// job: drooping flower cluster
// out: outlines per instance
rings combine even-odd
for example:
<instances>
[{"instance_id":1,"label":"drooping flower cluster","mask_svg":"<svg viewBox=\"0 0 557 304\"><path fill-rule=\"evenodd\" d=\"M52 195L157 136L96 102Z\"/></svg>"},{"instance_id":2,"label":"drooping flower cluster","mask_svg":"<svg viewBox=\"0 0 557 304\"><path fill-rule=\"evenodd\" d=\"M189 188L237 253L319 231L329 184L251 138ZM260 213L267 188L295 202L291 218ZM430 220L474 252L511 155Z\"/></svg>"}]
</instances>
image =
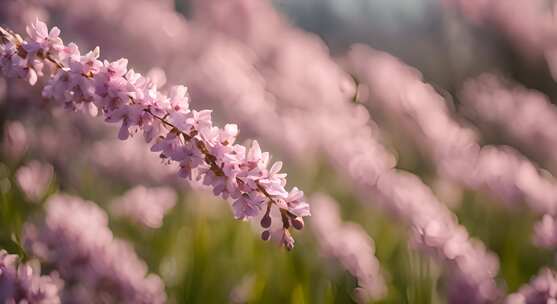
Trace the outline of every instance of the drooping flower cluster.
<instances>
[{"instance_id":1,"label":"drooping flower cluster","mask_svg":"<svg viewBox=\"0 0 557 304\"><path fill-rule=\"evenodd\" d=\"M338 259L345 269L358 279L358 288L356 291L356 295L359 301L366 303L372 300L378 300L385 296L386 292L386 287L384 279L381 273L379 262L375 256L375 247L373 241L368 235L359 225L352 223L343 223L340 217L337 205L332 198L322 195L317 194L311 198L312 206L316 206L313 217L312 228L315 232L320 245L325 255Z\"/></svg>"},{"instance_id":2,"label":"drooping flower cluster","mask_svg":"<svg viewBox=\"0 0 557 304\"><path fill-rule=\"evenodd\" d=\"M60 290L64 284L58 277L56 273L46 276L41 276L38 270L27 263L23 264L18 263L18 256L9 254L4 250L0 250L0 303L23 303L46 304L57 304L61 303L59 294Z\"/></svg>"},{"instance_id":3,"label":"drooping flower cluster","mask_svg":"<svg viewBox=\"0 0 557 304\"><path fill-rule=\"evenodd\" d=\"M552 270L544 267L540 272L529 284L522 287L515 293L508 296L505 302L507 304L548 304L557 302L557 274Z\"/></svg>"},{"instance_id":4,"label":"drooping flower cluster","mask_svg":"<svg viewBox=\"0 0 557 304\"><path fill-rule=\"evenodd\" d=\"M120 197L114 200L111 205L111 209L112 213L118 216L125 216L142 225L149 228L159 228L162 224L164 216L176 204L176 192L170 188L166 187L148 188L141 186L137 186L126 192L122 197Z\"/></svg>"},{"instance_id":5,"label":"drooping flower cluster","mask_svg":"<svg viewBox=\"0 0 557 304\"><path fill-rule=\"evenodd\" d=\"M1 29L0 66L4 76L22 78L34 85L46 65L54 71L44 88L42 95L55 103L72 110L81 110L104 116L107 122L121 123L119 138L124 140L134 133L142 132L147 142L154 142L151 149L170 161L178 162L180 166L179 175L192 180L199 180L205 185L211 187L215 195L232 201L235 217L239 219L250 219L264 212L267 219L271 208L279 208L282 218L283 245L290 249L294 245L288 229L291 225L298 229L303 227L303 217L310 215L309 206L303 199L303 194L296 188L286 192L286 174L279 173L283 163L275 162L269 170L270 154L262 151L255 140L249 148L234 143L238 134L238 126L230 124L221 129L213 126L210 110L190 110L185 86L172 87L168 95L161 93L153 82L127 67L127 59L121 59L114 62L100 61L98 48L82 56L76 44L64 45L59 36L60 32L57 27L49 31L44 23L37 21L27 28L29 39L24 40L18 35ZM270 236L269 232L265 231L263 236ZM264 228L270 227L265 220Z\"/></svg>"},{"instance_id":6,"label":"drooping flower cluster","mask_svg":"<svg viewBox=\"0 0 557 304\"><path fill-rule=\"evenodd\" d=\"M164 303L166 299L163 283L159 277L153 274L147 274L147 266L136 254L131 245L122 240L115 238L108 226L108 217L106 213L92 202L84 201L79 198L65 195L56 195L49 198L46 204L46 216L41 223L26 223L24 230L24 247L51 267L55 268L66 283L62 296L63 300L75 303L103 302L108 303Z\"/></svg>"}]
</instances>

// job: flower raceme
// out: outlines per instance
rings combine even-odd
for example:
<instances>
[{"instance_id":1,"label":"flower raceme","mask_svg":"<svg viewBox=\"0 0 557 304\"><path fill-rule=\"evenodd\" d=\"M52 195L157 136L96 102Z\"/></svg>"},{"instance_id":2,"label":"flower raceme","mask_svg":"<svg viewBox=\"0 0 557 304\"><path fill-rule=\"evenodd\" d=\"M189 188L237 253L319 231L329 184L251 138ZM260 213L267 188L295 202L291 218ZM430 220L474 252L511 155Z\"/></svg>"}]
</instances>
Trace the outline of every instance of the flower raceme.
<instances>
[{"instance_id":1,"label":"flower raceme","mask_svg":"<svg viewBox=\"0 0 557 304\"><path fill-rule=\"evenodd\" d=\"M126 58L111 62L99 60L99 48L82 55L75 43L65 45L60 37L60 31L56 26L49 31L46 24L38 20L27 27L28 40L15 33L0 27L0 68L5 77L26 79L32 86L46 73L48 78L42 92L43 97L70 110L88 112L93 115L103 116L108 123L122 123L117 137L125 141L130 135L142 132L147 143L152 143L151 150L159 153L166 163L179 162L179 176L198 181L211 188L215 195L231 201L235 218L244 220L259 217L263 212L261 225L265 230L261 236L265 241L271 236L271 210L275 208L280 212L281 229L272 235L278 235L280 243L288 249L294 248L294 241L289 231L290 226L300 230L304 225L303 217L310 216L309 206L304 199L303 192L294 187L289 193L286 189L286 174L280 172L283 163L275 162L269 170L270 154L262 151L256 140L248 147L234 143L239 132L237 125L227 124L223 129L213 126L210 110L197 111L190 108L186 86L173 86L167 94L160 92L153 81L128 68Z\"/></svg>"}]
</instances>

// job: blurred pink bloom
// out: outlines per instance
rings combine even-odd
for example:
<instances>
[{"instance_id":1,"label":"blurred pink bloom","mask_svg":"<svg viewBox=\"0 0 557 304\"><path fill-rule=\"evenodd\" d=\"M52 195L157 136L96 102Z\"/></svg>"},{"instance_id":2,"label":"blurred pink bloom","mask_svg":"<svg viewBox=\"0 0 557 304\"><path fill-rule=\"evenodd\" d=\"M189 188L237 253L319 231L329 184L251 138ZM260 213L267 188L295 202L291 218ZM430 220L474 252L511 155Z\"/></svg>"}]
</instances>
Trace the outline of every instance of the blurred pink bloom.
<instances>
[{"instance_id":1,"label":"blurred pink bloom","mask_svg":"<svg viewBox=\"0 0 557 304\"><path fill-rule=\"evenodd\" d=\"M358 225L353 223L343 223L340 217L338 208L336 202L331 198L321 194L316 194L310 199L315 210L312 219L311 227L315 232L319 244L323 251L324 255L338 259L345 269L353 275L358 281L358 287L356 290L356 295L360 303L366 303L372 300L377 300L381 299L386 295L387 289L380 267L379 262L375 256L375 246L373 241L364 229Z\"/></svg>"},{"instance_id":2,"label":"blurred pink bloom","mask_svg":"<svg viewBox=\"0 0 557 304\"><path fill-rule=\"evenodd\" d=\"M354 47L349 56L354 72L373 94L367 101L370 105L379 109L406 132L413 141L431 157L441 175L468 188L485 191L510 204L525 200L534 211L541 213L550 213L557 212L557 182L554 177L540 170L529 160L510 147L502 146L479 146L476 133L471 129L461 125L448 108L443 97L436 92L433 87L423 82L418 71L405 65L395 58L387 54L372 50L365 46L359 45Z\"/></svg>"},{"instance_id":3,"label":"blurred pink bloom","mask_svg":"<svg viewBox=\"0 0 557 304\"><path fill-rule=\"evenodd\" d=\"M552 304L557 302L557 274L552 270L544 267L540 272L528 285L521 287L519 291L507 297L505 304Z\"/></svg>"},{"instance_id":4,"label":"blurred pink bloom","mask_svg":"<svg viewBox=\"0 0 557 304\"><path fill-rule=\"evenodd\" d=\"M491 74L484 74L465 83L460 95L462 112L468 117L479 123L486 132L495 129L509 138L523 149L549 163L552 170L557 173L557 157L555 153L557 149L557 109L543 93L525 88Z\"/></svg>"},{"instance_id":5,"label":"blurred pink bloom","mask_svg":"<svg viewBox=\"0 0 557 304\"><path fill-rule=\"evenodd\" d=\"M520 50L530 57L537 57L544 54L544 51L555 43L554 36L557 32L553 26L551 11L548 7L547 1L541 0L515 0L511 1L501 0L440 0L449 7L455 7L474 22L488 24L494 26L505 35ZM515 17L517 12L520 12L520 18Z\"/></svg>"},{"instance_id":6,"label":"blurred pink bloom","mask_svg":"<svg viewBox=\"0 0 557 304\"><path fill-rule=\"evenodd\" d=\"M150 152L143 139L139 137L135 137L125 142L119 140L109 139L105 139L94 143L91 148L86 151L87 159L94 165L93 168L103 174L123 180L133 184L140 183L154 185L170 184L178 186L183 186L183 181L176 176L177 166L168 163L157 155Z\"/></svg>"},{"instance_id":7,"label":"blurred pink bloom","mask_svg":"<svg viewBox=\"0 0 557 304\"><path fill-rule=\"evenodd\" d=\"M55 272L48 276L41 276L39 270L32 267L31 263L27 263L23 264L18 262L19 257L15 255L9 254L4 250L0 250L0 302L5 303L25 303L48 304L60 304L61 300L59 294L64 284L63 280L60 280Z\"/></svg>"},{"instance_id":8,"label":"blurred pink bloom","mask_svg":"<svg viewBox=\"0 0 557 304\"><path fill-rule=\"evenodd\" d=\"M534 229L534 241L538 246L548 248L557 248L557 223L555 219L552 215L547 214L543 216L542 220L535 224Z\"/></svg>"},{"instance_id":9,"label":"blurred pink bloom","mask_svg":"<svg viewBox=\"0 0 557 304\"><path fill-rule=\"evenodd\" d=\"M480 23L492 25L506 36L516 48L522 52L529 59L535 59L544 58L548 65L554 79L557 80L557 20L555 12L557 11L557 3L551 3L544 0L515 0L511 1L499 0L441 0L448 7L455 7L475 23ZM520 18L515 17L517 12L520 12Z\"/></svg>"},{"instance_id":10,"label":"blurred pink bloom","mask_svg":"<svg viewBox=\"0 0 557 304\"><path fill-rule=\"evenodd\" d=\"M2 143L2 149L6 155L13 160L17 160L23 157L28 148L29 142L24 126L18 120L13 122L6 122L4 129L4 137Z\"/></svg>"},{"instance_id":11,"label":"blurred pink bloom","mask_svg":"<svg viewBox=\"0 0 557 304\"><path fill-rule=\"evenodd\" d=\"M123 196L116 199L111 203L111 210L115 215L127 217L138 223L149 228L158 228L162 225L165 214L174 207L177 198L174 190L168 187L148 188L141 186L137 186L126 192Z\"/></svg>"},{"instance_id":12,"label":"blurred pink bloom","mask_svg":"<svg viewBox=\"0 0 557 304\"><path fill-rule=\"evenodd\" d=\"M414 175L400 171L392 170L381 175L377 187L376 197L383 202L390 205L412 228L412 240L414 245L444 263L448 280L448 289L449 303L489 303L496 300L500 294L495 280L499 267L499 262L497 256L489 251L481 241L471 238L465 227L459 225L454 216L434 195L430 189Z\"/></svg>"},{"instance_id":13,"label":"blurred pink bloom","mask_svg":"<svg viewBox=\"0 0 557 304\"><path fill-rule=\"evenodd\" d=\"M234 304L240 304L247 303L251 301L253 296L254 290L256 286L256 279L255 275L249 275L242 278L232 290L230 293L229 298L230 302Z\"/></svg>"},{"instance_id":14,"label":"blurred pink bloom","mask_svg":"<svg viewBox=\"0 0 557 304\"><path fill-rule=\"evenodd\" d=\"M28 199L34 202L38 202L43 197L49 186L54 173L53 167L49 164L44 164L38 161L34 160L18 169L15 175L16 180L18 185Z\"/></svg>"},{"instance_id":15,"label":"blurred pink bloom","mask_svg":"<svg viewBox=\"0 0 557 304\"><path fill-rule=\"evenodd\" d=\"M90 302L161 303L165 303L166 298L163 283L159 277L153 274L148 274L147 265L139 258L130 244L114 237L108 226L108 218L106 213L92 202L84 201L79 198L65 195L55 195L50 197L46 204L46 218L37 224L27 223L24 228L24 245L33 254L58 271L68 285L63 291L63 301Z\"/></svg>"}]
</instances>

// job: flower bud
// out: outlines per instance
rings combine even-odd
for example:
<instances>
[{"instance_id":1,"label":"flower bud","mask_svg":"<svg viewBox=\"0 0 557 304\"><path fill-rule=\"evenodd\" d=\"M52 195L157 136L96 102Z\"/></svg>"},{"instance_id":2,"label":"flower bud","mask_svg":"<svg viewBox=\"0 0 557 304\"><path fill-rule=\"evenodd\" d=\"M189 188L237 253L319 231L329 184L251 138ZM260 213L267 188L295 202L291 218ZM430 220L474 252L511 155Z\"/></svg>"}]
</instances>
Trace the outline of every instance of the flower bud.
<instances>
[{"instance_id":1,"label":"flower bud","mask_svg":"<svg viewBox=\"0 0 557 304\"><path fill-rule=\"evenodd\" d=\"M270 231L268 230L266 230L261 233L261 239L264 241L266 241L270 239L271 235Z\"/></svg>"},{"instance_id":2,"label":"flower bud","mask_svg":"<svg viewBox=\"0 0 557 304\"><path fill-rule=\"evenodd\" d=\"M262 218L260 222L260 225L264 228L268 228L270 227L272 222L271 218L267 212Z\"/></svg>"},{"instance_id":3,"label":"flower bud","mask_svg":"<svg viewBox=\"0 0 557 304\"><path fill-rule=\"evenodd\" d=\"M303 229L304 225L304 221L302 217L296 217L291 219L292 226L296 229L299 230Z\"/></svg>"}]
</instances>

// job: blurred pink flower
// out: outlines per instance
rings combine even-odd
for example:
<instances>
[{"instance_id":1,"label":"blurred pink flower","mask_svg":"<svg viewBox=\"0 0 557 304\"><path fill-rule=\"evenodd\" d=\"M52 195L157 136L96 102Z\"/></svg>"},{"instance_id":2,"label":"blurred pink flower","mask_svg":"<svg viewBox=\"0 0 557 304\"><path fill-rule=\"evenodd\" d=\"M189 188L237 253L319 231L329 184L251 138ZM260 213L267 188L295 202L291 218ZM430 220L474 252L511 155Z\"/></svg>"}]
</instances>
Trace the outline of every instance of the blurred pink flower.
<instances>
[{"instance_id":1,"label":"blurred pink flower","mask_svg":"<svg viewBox=\"0 0 557 304\"><path fill-rule=\"evenodd\" d=\"M60 304L61 300L59 294L64 284L55 272L47 276L41 276L39 269L33 268L31 263L18 263L19 256L9 254L4 250L0 250L0 302L5 303L25 303L48 304Z\"/></svg>"},{"instance_id":2,"label":"blurred pink flower","mask_svg":"<svg viewBox=\"0 0 557 304\"><path fill-rule=\"evenodd\" d=\"M557 248L557 223L554 216L546 214L539 222L535 224L534 229L534 243L540 247L551 248Z\"/></svg>"},{"instance_id":3,"label":"blurred pink flower","mask_svg":"<svg viewBox=\"0 0 557 304\"><path fill-rule=\"evenodd\" d=\"M46 204L46 216L43 220L36 224L29 222L24 227L23 239L26 249L59 272L61 276L69 285L63 290L62 297L64 301L85 302L92 302L159 303L167 301L163 283L159 277L153 274L148 274L147 265L139 258L130 244L114 237L108 226L108 217L106 213L93 203L79 198L65 195L54 195L49 198Z\"/></svg>"},{"instance_id":4,"label":"blurred pink flower","mask_svg":"<svg viewBox=\"0 0 557 304\"><path fill-rule=\"evenodd\" d=\"M95 170L97 170L102 174L135 184L139 183L143 184L156 185L171 184L179 187L183 187L183 181L176 176L177 166L172 164L168 164L166 160L161 158L157 155L150 152L143 139L139 137L135 137L125 142L113 139L106 139L100 140L92 144L92 147L85 152L88 161L92 163Z\"/></svg>"},{"instance_id":5,"label":"blurred pink flower","mask_svg":"<svg viewBox=\"0 0 557 304\"><path fill-rule=\"evenodd\" d=\"M17 160L23 157L28 148L29 142L25 129L21 122L15 121L11 122L7 121L4 127L4 137L2 143L2 149L6 155L13 160Z\"/></svg>"},{"instance_id":6,"label":"blurred pink flower","mask_svg":"<svg viewBox=\"0 0 557 304\"><path fill-rule=\"evenodd\" d=\"M318 241L324 255L338 259L342 266L358 280L358 287L355 292L359 302L366 303L372 300L377 300L381 299L386 295L387 289L380 267L379 262L375 256L375 244L364 229L358 225L353 223L344 223L340 217L339 211L336 203L333 199L322 194L315 194L310 200L315 209L312 219L311 227L315 232Z\"/></svg>"},{"instance_id":7,"label":"blurred pink flower","mask_svg":"<svg viewBox=\"0 0 557 304\"><path fill-rule=\"evenodd\" d=\"M530 283L520 288L519 291L508 296L505 302L507 304L551 304L557 302L557 274L552 270L544 267L536 277L532 279Z\"/></svg>"},{"instance_id":8,"label":"blurred pink flower","mask_svg":"<svg viewBox=\"0 0 557 304\"><path fill-rule=\"evenodd\" d=\"M541 160L548 163L553 172L557 172L557 157L554 152L557 148L557 133L553 130L557 130L557 107L541 92L525 88L508 80L489 74L484 74L476 78L467 81L462 88L460 96L461 104L460 109L467 117L472 119L480 125L484 131L489 132L495 130L495 135L502 134L518 145L527 152L536 156Z\"/></svg>"},{"instance_id":9,"label":"blurred pink flower","mask_svg":"<svg viewBox=\"0 0 557 304\"><path fill-rule=\"evenodd\" d=\"M438 171L443 177L469 188L486 192L510 205L525 201L531 209L543 214L557 212L557 182L554 177L539 169L535 164L512 148L505 146L479 146L477 135L473 129L463 126L449 109L443 97L431 86L423 82L420 73L390 55L376 51L362 45L353 46L348 59L355 74L373 93L366 102L393 121L432 159Z\"/></svg>"},{"instance_id":10,"label":"blurred pink flower","mask_svg":"<svg viewBox=\"0 0 557 304\"><path fill-rule=\"evenodd\" d=\"M34 202L40 201L47 191L54 173L53 167L47 163L45 164L35 160L34 160L23 166L16 171L15 177L18 185L28 199Z\"/></svg>"},{"instance_id":11,"label":"blurred pink flower","mask_svg":"<svg viewBox=\"0 0 557 304\"><path fill-rule=\"evenodd\" d=\"M447 8L451 7L456 8L475 23L492 25L500 31L521 51L530 58L534 58L544 54L545 50L554 43L554 39L549 39L557 33L553 26L552 15L546 0L515 0L511 1L499 0L440 0L445 4ZM520 12L520 18L516 18L516 12Z\"/></svg>"},{"instance_id":12,"label":"blurred pink flower","mask_svg":"<svg viewBox=\"0 0 557 304\"><path fill-rule=\"evenodd\" d=\"M177 198L174 190L167 187L147 188L143 186L136 186L117 199L113 200L110 207L113 214L127 217L140 224L149 228L158 228L162 225L165 214L174 207Z\"/></svg>"}]
</instances>

